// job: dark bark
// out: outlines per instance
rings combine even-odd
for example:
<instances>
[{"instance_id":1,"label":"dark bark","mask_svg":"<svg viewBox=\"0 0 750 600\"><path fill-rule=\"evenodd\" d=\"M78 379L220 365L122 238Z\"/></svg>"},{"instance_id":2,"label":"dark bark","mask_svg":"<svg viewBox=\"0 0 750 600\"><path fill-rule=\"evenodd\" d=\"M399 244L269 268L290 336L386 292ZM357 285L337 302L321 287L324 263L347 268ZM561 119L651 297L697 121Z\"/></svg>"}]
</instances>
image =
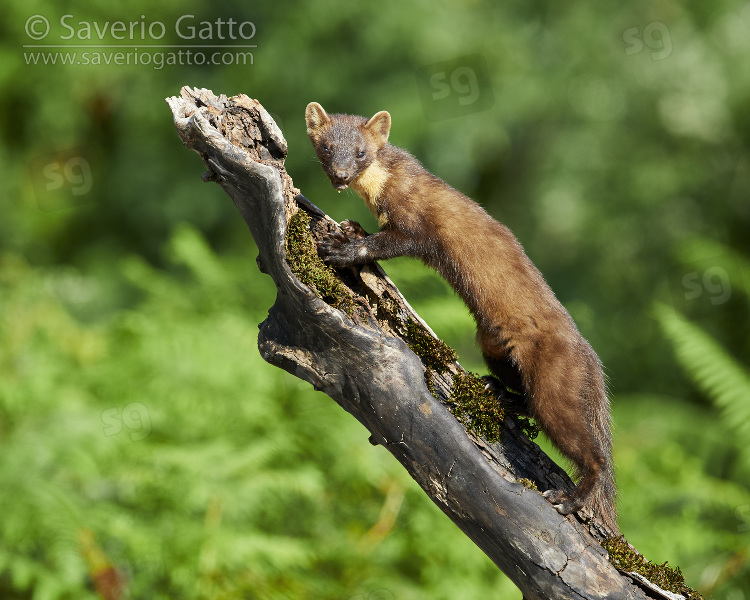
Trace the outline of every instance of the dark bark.
<instances>
[{"instance_id":1,"label":"dark bark","mask_svg":"<svg viewBox=\"0 0 750 600\"><path fill-rule=\"evenodd\" d=\"M301 207L312 216L311 228L318 237L339 227L298 194L283 165L287 143L269 115L258 102L243 95L231 98L217 97L207 90L182 88L180 98L168 98L178 133L186 146L199 154L209 169L203 180L216 182L229 194L248 226L259 250L258 266L273 279L278 289L278 298L260 327L259 348L264 359L324 391L371 432L371 439L390 451L435 503L514 581L527 599L589 598L642 599L648 596L631 579L617 571L599 542L609 533L588 514L563 517L537 492L518 482L525 477L541 489L574 487L568 476L525 436L515 418L504 419L501 442L489 443L468 431L450 410L452 381L463 370L455 361L430 371L407 343L414 345L414 332L405 323L424 324L377 265L337 272L351 294L346 313L328 304L294 274L286 258L286 224Z\"/></svg>"}]
</instances>

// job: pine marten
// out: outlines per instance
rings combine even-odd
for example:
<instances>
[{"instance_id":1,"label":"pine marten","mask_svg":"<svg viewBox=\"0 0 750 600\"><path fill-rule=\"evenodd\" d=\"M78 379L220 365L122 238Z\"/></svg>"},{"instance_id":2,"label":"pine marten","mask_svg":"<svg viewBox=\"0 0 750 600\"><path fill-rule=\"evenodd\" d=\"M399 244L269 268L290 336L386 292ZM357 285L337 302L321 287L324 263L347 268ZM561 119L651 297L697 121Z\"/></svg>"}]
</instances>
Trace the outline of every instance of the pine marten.
<instances>
[{"instance_id":1,"label":"pine marten","mask_svg":"<svg viewBox=\"0 0 750 600\"><path fill-rule=\"evenodd\" d=\"M319 243L319 252L326 262L340 268L405 255L419 258L445 278L467 305L477 322L477 342L490 371L509 388L524 391L528 413L560 451L574 463L580 479L573 493L550 489L543 494L561 514L569 514L589 505L611 530L618 533L612 460L609 403L600 361L510 230L473 201L428 171L409 153L388 143L391 121L390 113L381 110L371 118L339 114L328 115L321 105L313 101L306 108L307 133L334 188L340 191L348 187L356 191L379 221L381 231L367 236L355 221L341 224L345 235L332 236ZM502 394L502 386L492 377L490 388Z\"/></svg>"}]
</instances>

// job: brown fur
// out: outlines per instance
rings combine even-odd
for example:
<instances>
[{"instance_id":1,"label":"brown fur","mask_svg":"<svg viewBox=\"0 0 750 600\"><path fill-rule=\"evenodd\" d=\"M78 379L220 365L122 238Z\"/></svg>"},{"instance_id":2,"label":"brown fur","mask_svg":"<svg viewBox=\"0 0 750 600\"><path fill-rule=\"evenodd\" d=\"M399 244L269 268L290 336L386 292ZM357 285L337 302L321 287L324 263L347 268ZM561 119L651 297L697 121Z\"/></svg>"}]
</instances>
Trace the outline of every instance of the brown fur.
<instances>
[{"instance_id":1,"label":"brown fur","mask_svg":"<svg viewBox=\"0 0 750 600\"><path fill-rule=\"evenodd\" d=\"M477 341L490 370L509 386L524 390L529 413L559 450L575 464L581 480L572 494L550 489L545 495L563 515L579 510L584 504L592 506L609 528L617 531L608 400L601 365L596 355L509 229L489 216L479 205L424 169L412 155L387 143L391 120L384 110L369 119L347 115L328 115L318 103L309 104L306 111L307 131L327 175L338 190L351 185L379 220L381 231L361 239L334 238L322 244L319 250L333 266L360 264L402 255L417 256L443 276L467 304L477 323Z\"/></svg>"}]
</instances>

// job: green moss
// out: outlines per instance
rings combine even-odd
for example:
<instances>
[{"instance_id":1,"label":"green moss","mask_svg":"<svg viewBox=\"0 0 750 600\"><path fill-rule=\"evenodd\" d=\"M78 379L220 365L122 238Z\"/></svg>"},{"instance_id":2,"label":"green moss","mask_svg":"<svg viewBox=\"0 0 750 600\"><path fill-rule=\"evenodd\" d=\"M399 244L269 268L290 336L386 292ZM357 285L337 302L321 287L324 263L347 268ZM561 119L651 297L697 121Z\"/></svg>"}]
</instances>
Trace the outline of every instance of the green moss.
<instances>
[{"instance_id":1,"label":"green moss","mask_svg":"<svg viewBox=\"0 0 750 600\"><path fill-rule=\"evenodd\" d=\"M490 442L500 441L501 427L505 417L515 417L522 430L532 441L538 434L540 428L529 419L520 415L510 406L506 406L490 391L485 388L485 382L475 374L463 372L459 372L454 378L454 383L451 392L452 411L469 429Z\"/></svg>"},{"instance_id":2,"label":"green moss","mask_svg":"<svg viewBox=\"0 0 750 600\"><path fill-rule=\"evenodd\" d=\"M493 393L485 389L485 384L480 378L473 374L459 371L454 378L454 383L451 393L452 408L453 412L469 429L490 442L500 441L501 426L506 416L505 410Z\"/></svg>"},{"instance_id":3,"label":"green moss","mask_svg":"<svg viewBox=\"0 0 750 600\"><path fill-rule=\"evenodd\" d=\"M651 563L631 548L623 536L608 538L602 545L608 551L610 560L615 567L622 571L639 573L653 583L665 590L683 595L690 600L703 600L701 595L686 585L680 569L670 567L667 562L660 565Z\"/></svg>"},{"instance_id":4,"label":"green moss","mask_svg":"<svg viewBox=\"0 0 750 600\"><path fill-rule=\"evenodd\" d=\"M427 330L420 324L409 318L406 322L407 337L408 337L407 343L414 353L420 357L428 368L440 372L444 372L450 364L457 360L457 355L453 349L444 342L431 336Z\"/></svg>"},{"instance_id":5,"label":"green moss","mask_svg":"<svg viewBox=\"0 0 750 600\"><path fill-rule=\"evenodd\" d=\"M531 480L527 478L522 478L517 480L518 483L522 484L525 488L530 489L535 491L539 491L536 484Z\"/></svg>"},{"instance_id":6,"label":"green moss","mask_svg":"<svg viewBox=\"0 0 750 600\"><path fill-rule=\"evenodd\" d=\"M316 246L309 228L311 218L304 210L298 210L288 222L286 234L286 258L291 269L301 282L315 291L319 297L332 306L341 310L351 316L354 312L355 302L353 294L340 281L332 268L324 263L317 253Z\"/></svg>"}]
</instances>

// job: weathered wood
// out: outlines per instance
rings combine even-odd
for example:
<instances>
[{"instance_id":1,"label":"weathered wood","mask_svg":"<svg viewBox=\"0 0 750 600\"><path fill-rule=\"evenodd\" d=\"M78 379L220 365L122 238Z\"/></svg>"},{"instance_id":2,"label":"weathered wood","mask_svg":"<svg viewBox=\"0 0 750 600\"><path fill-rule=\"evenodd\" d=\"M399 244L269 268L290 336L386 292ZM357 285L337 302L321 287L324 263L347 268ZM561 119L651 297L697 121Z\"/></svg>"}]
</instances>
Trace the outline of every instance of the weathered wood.
<instances>
[{"instance_id":1,"label":"weathered wood","mask_svg":"<svg viewBox=\"0 0 750 600\"><path fill-rule=\"evenodd\" d=\"M618 572L599 543L609 533L589 515L562 517L541 495L518 482L525 477L541 489L573 487L568 476L522 433L517 421L508 417L503 424L502 443L489 443L468 431L449 410L452 383L461 367L453 361L441 372L430 372L407 344L411 336L404 324L410 320L426 327L378 265L338 272L354 299L347 314L329 305L295 276L286 258L286 225L300 207L311 215L311 228L317 236L336 230L336 224L301 196L284 168L287 142L269 115L258 102L243 95L230 98L199 89L183 88L180 96L168 99L182 143L199 154L209 169L203 180L215 181L228 193L250 229L259 251L258 264L275 282L279 295L260 328L259 347L262 357L325 392L372 433L371 439L390 451L434 502L510 577L528 599L589 598L642 599L648 596L634 581ZM432 384L428 390L425 373Z\"/></svg>"}]
</instances>

